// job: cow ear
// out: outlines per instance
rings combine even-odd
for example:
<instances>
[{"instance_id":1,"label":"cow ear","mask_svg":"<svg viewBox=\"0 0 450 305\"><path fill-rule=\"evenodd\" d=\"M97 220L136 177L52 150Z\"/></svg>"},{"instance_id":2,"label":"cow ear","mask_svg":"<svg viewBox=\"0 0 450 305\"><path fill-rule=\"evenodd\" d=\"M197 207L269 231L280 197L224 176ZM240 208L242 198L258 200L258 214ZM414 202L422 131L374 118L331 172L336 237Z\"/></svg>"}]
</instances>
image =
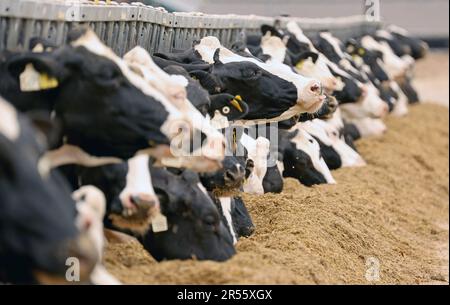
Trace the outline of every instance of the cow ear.
<instances>
[{"instance_id":1,"label":"cow ear","mask_svg":"<svg viewBox=\"0 0 450 305\"><path fill-rule=\"evenodd\" d=\"M261 54L256 58L259 58L261 61L266 62L272 58L272 56L267 54Z\"/></svg>"},{"instance_id":2,"label":"cow ear","mask_svg":"<svg viewBox=\"0 0 450 305\"><path fill-rule=\"evenodd\" d=\"M262 35L264 36L269 33L270 33L271 36L275 36L281 38L283 38L283 35L273 26L265 24L266 25L262 25L261 28Z\"/></svg>"},{"instance_id":3,"label":"cow ear","mask_svg":"<svg viewBox=\"0 0 450 305\"><path fill-rule=\"evenodd\" d=\"M220 48L217 48L215 52L213 57L214 63L215 65L219 65L223 64L220 60Z\"/></svg>"},{"instance_id":4,"label":"cow ear","mask_svg":"<svg viewBox=\"0 0 450 305\"><path fill-rule=\"evenodd\" d=\"M299 132L299 129L297 129L293 131L288 133L287 137L290 141L291 140L297 136Z\"/></svg>"},{"instance_id":5,"label":"cow ear","mask_svg":"<svg viewBox=\"0 0 450 305\"><path fill-rule=\"evenodd\" d=\"M318 60L319 54L315 52L308 51L297 55L295 55L293 59L295 64L297 65L306 60L309 58L311 58L314 64Z\"/></svg>"},{"instance_id":6,"label":"cow ear","mask_svg":"<svg viewBox=\"0 0 450 305\"><path fill-rule=\"evenodd\" d=\"M10 73L17 78L23 73L27 66L30 67L31 64L33 68L37 72L49 76L59 78L63 75L64 68L62 64L56 60L51 54L45 53L38 53L26 52L18 55L10 59L7 64L7 68Z\"/></svg>"},{"instance_id":7,"label":"cow ear","mask_svg":"<svg viewBox=\"0 0 450 305\"><path fill-rule=\"evenodd\" d=\"M204 88L211 94L215 93L219 93L223 90L218 80L211 74L207 72L199 70L196 71L193 71L189 72L190 76L193 78L198 80L203 88Z\"/></svg>"}]
</instances>

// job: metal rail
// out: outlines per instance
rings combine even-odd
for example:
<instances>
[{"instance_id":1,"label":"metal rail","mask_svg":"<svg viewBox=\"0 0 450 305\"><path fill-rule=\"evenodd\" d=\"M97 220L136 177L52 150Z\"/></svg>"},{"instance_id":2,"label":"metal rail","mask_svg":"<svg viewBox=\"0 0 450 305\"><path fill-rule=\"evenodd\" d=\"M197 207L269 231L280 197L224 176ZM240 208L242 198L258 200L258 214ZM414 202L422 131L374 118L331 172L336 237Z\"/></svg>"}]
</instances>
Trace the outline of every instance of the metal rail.
<instances>
[{"instance_id":1,"label":"metal rail","mask_svg":"<svg viewBox=\"0 0 450 305\"><path fill-rule=\"evenodd\" d=\"M13 50L27 49L30 38L35 37L43 37L58 45L64 43L70 29L81 24L88 24L106 44L112 48L117 54L122 55L132 48L138 45L143 47L151 53L158 52L175 52L189 48L193 41L209 35L218 37L224 46L229 46L238 39L241 32L252 33L257 33L262 24L274 24L275 18L247 15L207 15L199 13L169 13L162 8L156 8L136 2L131 4L106 3L101 1L97 4L91 1L61 0L0 0L0 50L8 49ZM295 20L308 35L323 30L329 30L339 37L343 39L374 31L380 27L379 23L369 22L365 20L364 16L352 16L343 18L327 18L317 19L295 18L281 18L281 26L284 27L288 21Z\"/></svg>"}]
</instances>

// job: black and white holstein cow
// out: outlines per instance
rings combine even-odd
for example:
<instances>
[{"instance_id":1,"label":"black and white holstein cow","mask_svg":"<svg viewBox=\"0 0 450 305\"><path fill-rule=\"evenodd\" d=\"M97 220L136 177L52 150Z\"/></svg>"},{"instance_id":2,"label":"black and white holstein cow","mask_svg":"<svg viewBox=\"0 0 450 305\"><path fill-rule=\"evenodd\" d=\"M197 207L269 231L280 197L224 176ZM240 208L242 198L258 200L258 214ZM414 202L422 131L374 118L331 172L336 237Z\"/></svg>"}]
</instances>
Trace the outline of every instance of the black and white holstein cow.
<instances>
[{"instance_id":1,"label":"black and white holstein cow","mask_svg":"<svg viewBox=\"0 0 450 305\"><path fill-rule=\"evenodd\" d=\"M219 211L201 182L199 175L191 171L172 168L168 169L152 167L150 163L144 164L142 170L151 175L152 186L160 202L161 215L150 223L142 222L140 217L131 218L117 217L120 213L126 213L121 204L120 195L127 186L127 178L130 172L126 163L90 168L79 169L78 175L81 185L95 185L104 192L108 203L107 212L105 223L108 228L125 232L136 236L155 259L159 260L168 259L185 259L196 258L202 260L214 260L221 261L230 258L235 252L229 224L221 220L225 217ZM124 225L124 218L127 222Z\"/></svg>"},{"instance_id":2,"label":"black and white holstein cow","mask_svg":"<svg viewBox=\"0 0 450 305\"><path fill-rule=\"evenodd\" d=\"M117 280L107 273L100 263L103 250L101 219L102 194L91 187L79 190L72 199L68 186L62 177L55 173L42 177L37 168L39 156L45 152L46 140L44 135L32 127L30 121L15 110L13 106L0 98L0 111L1 115L0 126L0 204L2 211L0 215L0 282L28 284L33 283L69 283L66 274L68 269L67 262L69 258L76 259L79 267L77 280L82 283L87 282L102 284L118 284ZM100 209L97 215L96 206Z\"/></svg>"},{"instance_id":3,"label":"black and white holstein cow","mask_svg":"<svg viewBox=\"0 0 450 305\"><path fill-rule=\"evenodd\" d=\"M292 22L287 25L288 32L284 33L268 26L263 26L263 32L267 32L261 40L261 51L265 54L270 55L270 60L276 60L280 63L283 57L294 52L302 52L310 57L303 58L299 61L293 61L297 63L295 69L300 74L306 73L309 76L313 76L329 84L328 89L332 92L339 90L344 90L345 84L338 81L332 74L329 67L335 65L328 60L325 56L314 47L311 42L303 33L296 23ZM314 131L314 138L319 142L322 156L330 169L336 169L341 167L354 166L363 166L365 163L356 151L351 147L349 147L342 138L345 125L340 116L340 110L335 114L337 105L333 107L335 97L327 97L331 100L319 111L315 115L305 114L300 116L299 121L308 123L296 127L299 128L310 127L308 132ZM320 120L310 121L316 118L320 118L334 121L327 122ZM282 127L296 124L283 122ZM268 33L275 35L270 37Z\"/></svg>"},{"instance_id":4,"label":"black and white holstein cow","mask_svg":"<svg viewBox=\"0 0 450 305\"><path fill-rule=\"evenodd\" d=\"M315 112L321 107L325 98L322 92L322 87L319 81L301 76L283 65L265 63L255 58L241 56L223 47L216 37L205 37L189 51L181 54L154 54L160 57L179 62L206 63L210 66L207 80L215 79L214 84L208 84L200 75L199 79L202 84L210 93L225 92L235 96L239 95L249 105L249 111L245 118L247 120L281 121L305 112Z\"/></svg>"},{"instance_id":5,"label":"black and white holstein cow","mask_svg":"<svg viewBox=\"0 0 450 305\"><path fill-rule=\"evenodd\" d=\"M360 132L361 136L365 136L380 135L386 131L386 127L383 122L379 119L388 114L389 108L388 104L380 98L379 91L371 81L364 71L358 70L351 57L348 53L345 53L343 43L329 32L322 32L316 36L313 42L315 47L325 55L330 61L336 65L338 69L343 70L346 78L351 79L360 87L362 94L360 98L355 102L348 102L341 100L337 97L340 103L340 107L343 117L347 121L356 125Z\"/></svg>"},{"instance_id":6,"label":"black and white holstein cow","mask_svg":"<svg viewBox=\"0 0 450 305\"><path fill-rule=\"evenodd\" d=\"M133 72L125 61L118 57L98 39L90 29L72 32L69 38L70 44L49 53L26 53L11 57L3 65L8 85L2 88L2 92L11 97L15 105L19 104L21 110L26 110L36 95L43 94L47 97L52 90L51 109L62 125L62 137L55 150L49 152L40 160L39 168L42 173L52 168L68 164L80 164L86 166L95 166L112 163L117 163L129 159L130 169L137 170L140 163L150 156L161 162L165 159L181 161L179 165L199 171L214 171L220 168L224 152L224 143L223 136L208 124L201 115L185 98L185 79L171 78L170 86L162 86L163 80L159 82L149 80L146 69L139 70L140 74ZM123 197L123 204L131 211L153 207L157 210L158 202L150 184L136 181ZM145 197L138 202L152 202L142 207L133 198ZM174 159L174 150L178 155Z\"/></svg>"}]
</instances>

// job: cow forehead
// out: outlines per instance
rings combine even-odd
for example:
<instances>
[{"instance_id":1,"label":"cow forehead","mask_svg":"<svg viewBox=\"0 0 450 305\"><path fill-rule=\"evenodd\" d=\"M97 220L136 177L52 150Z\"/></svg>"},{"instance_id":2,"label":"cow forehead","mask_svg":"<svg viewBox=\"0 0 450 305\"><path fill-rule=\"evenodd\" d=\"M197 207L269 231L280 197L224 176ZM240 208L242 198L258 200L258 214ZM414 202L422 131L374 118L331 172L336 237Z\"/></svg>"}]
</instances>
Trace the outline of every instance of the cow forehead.
<instances>
[{"instance_id":1,"label":"cow forehead","mask_svg":"<svg viewBox=\"0 0 450 305\"><path fill-rule=\"evenodd\" d=\"M18 118L18 114L14 107L9 103L4 100L0 97L0 113L1 117L0 122L0 132L4 134L9 140L13 141L17 140L20 134L20 124Z\"/></svg>"}]
</instances>

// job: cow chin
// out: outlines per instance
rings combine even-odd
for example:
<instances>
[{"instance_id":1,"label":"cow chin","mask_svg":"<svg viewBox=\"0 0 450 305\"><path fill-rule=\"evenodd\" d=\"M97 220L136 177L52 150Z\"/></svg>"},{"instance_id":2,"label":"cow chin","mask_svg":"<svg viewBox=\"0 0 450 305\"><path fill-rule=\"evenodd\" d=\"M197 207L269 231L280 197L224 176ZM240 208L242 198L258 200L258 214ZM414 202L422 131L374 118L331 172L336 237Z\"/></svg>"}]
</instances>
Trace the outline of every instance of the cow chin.
<instances>
[{"instance_id":1,"label":"cow chin","mask_svg":"<svg viewBox=\"0 0 450 305\"><path fill-rule=\"evenodd\" d=\"M151 217L142 218L132 217L126 217L122 215L112 214L109 217L113 225L119 229L133 232L133 233L141 236L146 234L149 230L151 223Z\"/></svg>"},{"instance_id":2,"label":"cow chin","mask_svg":"<svg viewBox=\"0 0 450 305\"><path fill-rule=\"evenodd\" d=\"M304 106L304 111L308 113L316 113L322 106L326 97L324 96L319 96L320 99L305 107Z\"/></svg>"}]
</instances>

